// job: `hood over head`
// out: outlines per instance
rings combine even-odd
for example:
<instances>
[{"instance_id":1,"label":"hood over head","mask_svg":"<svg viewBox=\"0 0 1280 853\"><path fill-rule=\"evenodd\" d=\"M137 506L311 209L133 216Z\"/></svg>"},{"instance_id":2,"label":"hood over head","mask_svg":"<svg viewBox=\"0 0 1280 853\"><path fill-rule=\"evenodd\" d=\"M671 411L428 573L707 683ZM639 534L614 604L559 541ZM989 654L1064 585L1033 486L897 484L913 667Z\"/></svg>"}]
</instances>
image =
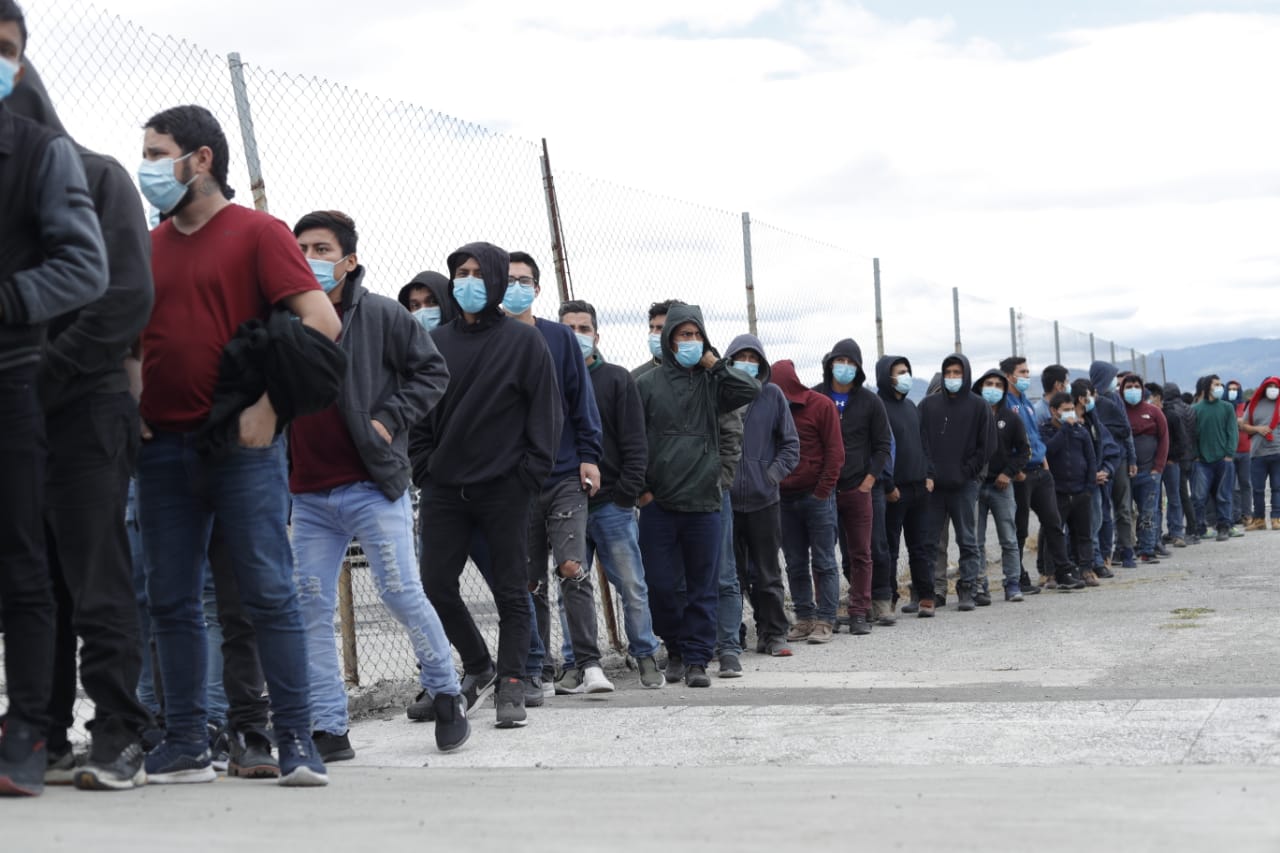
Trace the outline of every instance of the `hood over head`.
<instances>
[{"instance_id":1,"label":"hood over head","mask_svg":"<svg viewBox=\"0 0 1280 853\"><path fill-rule=\"evenodd\" d=\"M663 363L680 367L672 350L673 335L677 327L688 322L694 322L702 333L704 346L704 353L708 350L715 351L708 337L700 306L688 304L678 304L670 307L661 336L663 352Z\"/></svg>"},{"instance_id":2,"label":"hood over head","mask_svg":"<svg viewBox=\"0 0 1280 853\"><path fill-rule=\"evenodd\" d=\"M1182 393L1180 388L1176 383L1168 382L1163 385L1164 399L1168 401L1176 398L1180 398Z\"/></svg>"},{"instance_id":3,"label":"hood over head","mask_svg":"<svg viewBox=\"0 0 1280 853\"><path fill-rule=\"evenodd\" d=\"M771 381L780 388L787 399L790 403L803 403L809 390L799 379L793 362L787 358L779 361L771 366Z\"/></svg>"},{"instance_id":4,"label":"hood over head","mask_svg":"<svg viewBox=\"0 0 1280 853\"><path fill-rule=\"evenodd\" d=\"M1265 398L1265 389L1272 386L1280 387L1280 377L1271 376L1266 378L1258 385L1248 403L1248 408L1250 412L1255 408L1259 401Z\"/></svg>"},{"instance_id":5,"label":"hood over head","mask_svg":"<svg viewBox=\"0 0 1280 853\"><path fill-rule=\"evenodd\" d=\"M931 379L928 385L926 393L928 395L933 395L942 392L943 388L943 377L941 372L936 372Z\"/></svg>"},{"instance_id":6,"label":"hood over head","mask_svg":"<svg viewBox=\"0 0 1280 853\"><path fill-rule=\"evenodd\" d=\"M892 368L899 363L905 364L910 372L912 370L910 362L905 356L895 355L885 355L876 361L875 370L875 376L878 394L885 399L892 401L897 399L895 386L891 374Z\"/></svg>"},{"instance_id":7,"label":"hood over head","mask_svg":"<svg viewBox=\"0 0 1280 853\"><path fill-rule=\"evenodd\" d=\"M444 275L434 271L423 271L418 274L408 283L403 286L398 295L398 301L408 310L410 306L409 298L412 290L419 287L427 287L435 297L441 309L440 325L443 325L453 320L458 314L455 302L451 297L451 281Z\"/></svg>"},{"instance_id":8,"label":"hood over head","mask_svg":"<svg viewBox=\"0 0 1280 853\"><path fill-rule=\"evenodd\" d=\"M17 114L36 122L60 134L69 135L60 120L39 74L29 58L24 57L22 61L24 69L22 78L4 103L6 108Z\"/></svg>"},{"instance_id":9,"label":"hood over head","mask_svg":"<svg viewBox=\"0 0 1280 853\"><path fill-rule=\"evenodd\" d=\"M741 334L734 338L723 356L727 359L733 359L735 355L746 350L752 350L760 357L761 361L758 374L756 378L762 385L770 381L771 373L771 368L761 342L755 335L747 334Z\"/></svg>"},{"instance_id":10,"label":"hood over head","mask_svg":"<svg viewBox=\"0 0 1280 853\"><path fill-rule=\"evenodd\" d=\"M510 269L509 255L505 250L487 242L475 242L464 245L448 256L447 263L449 280L455 277L457 269L470 257L478 261L486 289L486 303L482 315L495 316L499 314L499 307L505 295ZM462 316L463 313L452 293L452 283L450 282L449 300L450 307L456 312L455 316Z\"/></svg>"},{"instance_id":11,"label":"hood over head","mask_svg":"<svg viewBox=\"0 0 1280 853\"><path fill-rule=\"evenodd\" d=\"M823 372L823 379L828 387L833 387L833 379L831 366L834 359L841 356L851 359L857 367L857 372L852 387L859 388L865 383L867 376L864 369L864 364L860 347L854 339L847 338L839 341L834 345L831 351L822 358Z\"/></svg>"},{"instance_id":12,"label":"hood over head","mask_svg":"<svg viewBox=\"0 0 1280 853\"><path fill-rule=\"evenodd\" d=\"M982 389L988 379L994 377L1000 379L1002 389L1007 398L1009 391L1009 385L1007 377L1000 370L992 368L988 370L977 380L971 386L973 392L981 397Z\"/></svg>"},{"instance_id":13,"label":"hood over head","mask_svg":"<svg viewBox=\"0 0 1280 853\"><path fill-rule=\"evenodd\" d=\"M953 353L942 360L942 373L944 374L947 367L954 363L960 364L962 368L962 383L961 390L973 386L972 371L968 358L960 353Z\"/></svg>"},{"instance_id":14,"label":"hood over head","mask_svg":"<svg viewBox=\"0 0 1280 853\"><path fill-rule=\"evenodd\" d=\"M1091 363L1089 370L1089 378L1095 389L1099 394L1106 393L1110 390L1110 384L1117 376L1119 372L1118 368L1110 363L1099 360Z\"/></svg>"}]
</instances>

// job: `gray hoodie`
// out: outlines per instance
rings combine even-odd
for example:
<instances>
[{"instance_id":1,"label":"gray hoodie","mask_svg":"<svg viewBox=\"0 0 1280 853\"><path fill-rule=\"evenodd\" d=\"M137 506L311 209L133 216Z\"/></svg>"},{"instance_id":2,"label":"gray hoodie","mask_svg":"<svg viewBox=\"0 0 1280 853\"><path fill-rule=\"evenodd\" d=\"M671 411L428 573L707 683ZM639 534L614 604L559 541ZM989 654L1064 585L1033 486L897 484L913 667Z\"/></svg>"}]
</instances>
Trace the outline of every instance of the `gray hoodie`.
<instances>
[{"instance_id":1,"label":"gray hoodie","mask_svg":"<svg viewBox=\"0 0 1280 853\"><path fill-rule=\"evenodd\" d=\"M761 361L757 378L762 387L760 395L746 407L741 458L731 489L732 507L737 512L755 512L778 503L780 499L779 483L796 468L800 457L799 439L787 399L780 388L770 382L771 370L761 343L754 335L744 334L735 338L726 351L726 358L732 360L744 351L754 351Z\"/></svg>"}]
</instances>

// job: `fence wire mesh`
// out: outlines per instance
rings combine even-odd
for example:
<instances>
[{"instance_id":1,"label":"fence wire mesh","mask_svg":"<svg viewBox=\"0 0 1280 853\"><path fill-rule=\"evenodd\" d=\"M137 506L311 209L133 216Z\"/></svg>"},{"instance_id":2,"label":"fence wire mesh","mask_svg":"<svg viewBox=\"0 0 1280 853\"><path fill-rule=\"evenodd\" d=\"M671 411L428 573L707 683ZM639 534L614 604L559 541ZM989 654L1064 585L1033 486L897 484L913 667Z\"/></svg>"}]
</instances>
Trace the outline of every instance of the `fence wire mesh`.
<instances>
[{"instance_id":1,"label":"fence wire mesh","mask_svg":"<svg viewBox=\"0 0 1280 853\"><path fill-rule=\"evenodd\" d=\"M542 289L534 313L553 319L560 300L553 279L547 207L539 146L417 105L383 98L326 81L262 68L247 57L240 65L263 182L259 189L271 213L291 223L310 210L340 208L354 218L361 233L360 254L370 289L392 296L421 269L443 270L444 258L457 246L479 238L532 253L543 267ZM568 168L554 173L574 297L594 302L599 314L602 352L608 360L630 367L647 360L647 306L673 296L702 306L711 342L721 350L749 328L743 216L599 180ZM39 70L68 132L85 146L114 156L129 168L139 159L143 125L152 114L175 104L196 103L212 110L231 143L229 181L242 204L254 203L241 122L229 59L186 41L160 35L81 0L28 0L29 58ZM819 382L821 357L838 338L851 337L860 343L870 376L878 351L872 258L758 221L750 222L750 263L759 333L770 359L792 358L806 383ZM1037 368L1061 359L1074 370L1087 371L1086 355L1130 365L1130 351L1091 336L1061 327L1055 348L1053 323L1016 312L1012 331L1008 307L964 294L959 301L959 330L951 287L915 277L889 260L881 268L884 350L911 356L917 377L927 381L959 341L978 374L1015 348ZM343 626L354 639L360 684L414 681L415 661L406 635L382 607L366 562L356 547L350 552L354 623ZM472 566L463 577L464 592L490 645L496 644L497 618L487 587ZM561 648L560 624L553 619L552 656ZM612 646L602 618L602 645ZM615 631L625 647L621 620Z\"/></svg>"}]
</instances>

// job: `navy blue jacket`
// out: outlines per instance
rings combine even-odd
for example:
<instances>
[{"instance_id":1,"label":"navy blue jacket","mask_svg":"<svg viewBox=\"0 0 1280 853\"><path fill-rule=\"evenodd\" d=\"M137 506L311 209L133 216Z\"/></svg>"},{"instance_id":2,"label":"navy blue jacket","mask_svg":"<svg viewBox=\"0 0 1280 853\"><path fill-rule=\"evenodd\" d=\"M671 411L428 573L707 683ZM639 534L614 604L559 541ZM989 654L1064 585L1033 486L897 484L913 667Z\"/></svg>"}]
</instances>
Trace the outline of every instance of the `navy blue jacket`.
<instances>
[{"instance_id":1,"label":"navy blue jacket","mask_svg":"<svg viewBox=\"0 0 1280 853\"><path fill-rule=\"evenodd\" d=\"M1097 463L1092 440L1087 428L1080 424L1057 427L1051 421L1044 424L1040 431L1046 447L1046 455L1057 492L1073 495L1080 494L1096 482Z\"/></svg>"},{"instance_id":2,"label":"navy blue jacket","mask_svg":"<svg viewBox=\"0 0 1280 853\"><path fill-rule=\"evenodd\" d=\"M554 366L561 395L564 421L555 462L546 483L549 487L576 474L581 463L598 464L602 456L603 437L601 420L594 394L594 390L581 349L573 332L563 324L535 317L535 326L544 338Z\"/></svg>"}]
</instances>

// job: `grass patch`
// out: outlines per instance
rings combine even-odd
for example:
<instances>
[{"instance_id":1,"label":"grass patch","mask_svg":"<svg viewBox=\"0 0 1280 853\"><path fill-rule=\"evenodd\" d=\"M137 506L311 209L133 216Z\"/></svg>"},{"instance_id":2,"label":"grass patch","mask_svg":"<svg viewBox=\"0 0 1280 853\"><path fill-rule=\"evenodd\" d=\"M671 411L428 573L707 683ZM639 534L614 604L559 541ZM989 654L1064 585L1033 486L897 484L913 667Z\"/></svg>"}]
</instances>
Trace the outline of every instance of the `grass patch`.
<instances>
[{"instance_id":1,"label":"grass patch","mask_svg":"<svg viewBox=\"0 0 1280 853\"><path fill-rule=\"evenodd\" d=\"M1196 607L1194 608L1180 608L1172 610L1171 613L1176 619L1183 620L1195 620L1205 615L1214 613L1214 609L1202 607Z\"/></svg>"},{"instance_id":2,"label":"grass patch","mask_svg":"<svg viewBox=\"0 0 1280 853\"><path fill-rule=\"evenodd\" d=\"M1191 629L1202 627L1201 623L1185 621L1180 622L1166 623L1159 626L1162 629L1168 630Z\"/></svg>"}]
</instances>

